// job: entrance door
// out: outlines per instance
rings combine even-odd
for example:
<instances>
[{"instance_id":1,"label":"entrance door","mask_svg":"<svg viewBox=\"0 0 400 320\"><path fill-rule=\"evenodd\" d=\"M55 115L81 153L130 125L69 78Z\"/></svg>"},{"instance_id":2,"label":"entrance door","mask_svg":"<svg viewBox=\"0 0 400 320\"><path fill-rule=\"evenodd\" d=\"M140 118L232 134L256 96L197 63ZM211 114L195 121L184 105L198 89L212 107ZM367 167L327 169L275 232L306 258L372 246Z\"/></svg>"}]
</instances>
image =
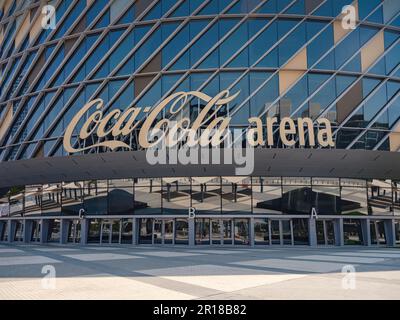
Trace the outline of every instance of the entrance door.
<instances>
[{"instance_id":1,"label":"entrance door","mask_svg":"<svg viewBox=\"0 0 400 320\"><path fill-rule=\"evenodd\" d=\"M212 219L211 222L211 243L220 245L221 243L221 231L220 220L218 219Z\"/></svg>"},{"instance_id":2,"label":"entrance door","mask_svg":"<svg viewBox=\"0 0 400 320\"><path fill-rule=\"evenodd\" d=\"M281 229L279 220L271 220L271 244L274 245L281 245L281 234L280 229Z\"/></svg>"},{"instance_id":3,"label":"entrance door","mask_svg":"<svg viewBox=\"0 0 400 320\"><path fill-rule=\"evenodd\" d=\"M223 244L227 244L231 245L233 244L233 240L232 223L234 221L230 220L222 220L223 222Z\"/></svg>"},{"instance_id":4,"label":"entrance door","mask_svg":"<svg viewBox=\"0 0 400 320\"><path fill-rule=\"evenodd\" d=\"M70 220L68 224L68 243L80 243L81 225L80 221L78 220Z\"/></svg>"},{"instance_id":5,"label":"entrance door","mask_svg":"<svg viewBox=\"0 0 400 320\"><path fill-rule=\"evenodd\" d=\"M170 219L171 220L163 220L164 226L164 244L173 244L174 234L174 220Z\"/></svg>"},{"instance_id":6,"label":"entrance door","mask_svg":"<svg viewBox=\"0 0 400 320\"><path fill-rule=\"evenodd\" d=\"M40 237L41 225L40 221L36 220L35 219L32 223L31 239L29 240L32 242L40 242Z\"/></svg>"},{"instance_id":7,"label":"entrance door","mask_svg":"<svg viewBox=\"0 0 400 320\"><path fill-rule=\"evenodd\" d=\"M152 234L153 238L153 244L162 244L162 220L156 219L154 219L153 222L153 230Z\"/></svg>"},{"instance_id":8,"label":"entrance door","mask_svg":"<svg viewBox=\"0 0 400 320\"><path fill-rule=\"evenodd\" d=\"M334 245L335 243L334 222L333 220L317 220L316 222L317 238L317 244L320 245Z\"/></svg>"},{"instance_id":9,"label":"entrance door","mask_svg":"<svg viewBox=\"0 0 400 320\"><path fill-rule=\"evenodd\" d=\"M375 220L371 220L370 223L371 244L376 245L385 245L386 243L386 237L385 233L384 222L383 221Z\"/></svg>"},{"instance_id":10,"label":"entrance door","mask_svg":"<svg viewBox=\"0 0 400 320\"><path fill-rule=\"evenodd\" d=\"M111 233L112 223L109 221L111 220L103 220L101 225L100 244L104 244L108 243L108 245L111 241Z\"/></svg>"},{"instance_id":11,"label":"entrance door","mask_svg":"<svg viewBox=\"0 0 400 320\"><path fill-rule=\"evenodd\" d=\"M117 219L118 220L111 220L111 243L116 243L120 244L121 242L121 229L122 225L121 224L121 220Z\"/></svg>"}]
</instances>

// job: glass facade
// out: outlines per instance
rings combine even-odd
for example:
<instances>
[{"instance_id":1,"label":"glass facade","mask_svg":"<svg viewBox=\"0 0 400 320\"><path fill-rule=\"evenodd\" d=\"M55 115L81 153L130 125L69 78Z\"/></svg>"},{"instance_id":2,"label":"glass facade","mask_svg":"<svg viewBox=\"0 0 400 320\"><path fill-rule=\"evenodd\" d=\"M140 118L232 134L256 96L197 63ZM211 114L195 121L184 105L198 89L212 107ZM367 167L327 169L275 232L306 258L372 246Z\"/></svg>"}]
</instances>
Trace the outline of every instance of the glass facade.
<instances>
[{"instance_id":1,"label":"glass facade","mask_svg":"<svg viewBox=\"0 0 400 320\"><path fill-rule=\"evenodd\" d=\"M211 97L226 89L233 93L239 92L235 100L222 106L217 115L231 118L230 128L247 129L251 117L292 118L298 131L298 118L310 117L317 132L320 118L330 119L336 151L374 151L380 154L392 154L400 150L400 1L360 0L218 0L137 0L55 1L55 28L42 28L42 0L7 0L0 3L0 164L4 165L21 160L33 161L55 159L61 162L71 155L64 148L63 139L67 127L76 113L90 100L103 99L103 114L133 107L144 109L153 107L174 92L200 91ZM282 173L265 171L264 175L230 176L190 173L181 177L172 177L168 174L142 178L131 175L118 179L91 172L88 167L88 175L60 182L44 171L36 173L43 181L29 186L19 182L0 188L0 241L30 241L34 242L205 245L308 245L389 245L399 241L400 192L399 180L372 176L368 178L326 177L276 176ZM77 155L84 156L114 152L141 151L138 133L146 116L141 113L127 136L100 136L92 130L85 141L78 139L77 129L72 134L72 145L86 149ZM279 125L273 125L274 143L270 149L325 149L311 144L302 145L297 139L294 146L287 147L278 133ZM339 19L343 6L356 4L356 24L354 29L344 29ZM203 101L195 97L188 100L182 113L193 121L205 106ZM111 150L103 146L86 147L108 139L120 139L130 147ZM319 219L313 225L310 216L315 210ZM188 217L189 208L195 208L195 217ZM169 115L163 110L158 116L159 120ZM105 129L110 129L117 121L111 120Z\"/></svg>"}]
</instances>

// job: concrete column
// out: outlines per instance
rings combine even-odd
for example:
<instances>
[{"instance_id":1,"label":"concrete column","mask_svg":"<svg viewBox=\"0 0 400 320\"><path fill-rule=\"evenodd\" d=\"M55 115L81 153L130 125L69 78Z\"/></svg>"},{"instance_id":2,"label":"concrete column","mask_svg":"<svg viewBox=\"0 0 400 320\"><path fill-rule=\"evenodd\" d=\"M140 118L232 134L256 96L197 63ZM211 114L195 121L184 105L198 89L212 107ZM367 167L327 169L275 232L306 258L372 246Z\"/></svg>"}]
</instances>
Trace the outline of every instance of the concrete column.
<instances>
[{"instance_id":1,"label":"concrete column","mask_svg":"<svg viewBox=\"0 0 400 320\"><path fill-rule=\"evenodd\" d=\"M341 218L334 220L334 227L335 245L338 246L344 246L344 238L343 223L343 219Z\"/></svg>"},{"instance_id":2,"label":"concrete column","mask_svg":"<svg viewBox=\"0 0 400 320\"><path fill-rule=\"evenodd\" d=\"M31 220L24 220L24 225L23 238L23 242L25 243L29 243L31 241L31 237L33 225L33 221Z\"/></svg>"},{"instance_id":3,"label":"concrete column","mask_svg":"<svg viewBox=\"0 0 400 320\"><path fill-rule=\"evenodd\" d=\"M10 243L14 241L14 237L16 229L16 221L10 219L7 228L8 226L8 242Z\"/></svg>"},{"instance_id":4,"label":"concrete column","mask_svg":"<svg viewBox=\"0 0 400 320\"><path fill-rule=\"evenodd\" d=\"M253 247L255 246L255 242L254 229L254 218L252 218L254 217L250 218L250 226L249 224L250 232L250 246Z\"/></svg>"},{"instance_id":5,"label":"concrete column","mask_svg":"<svg viewBox=\"0 0 400 320\"><path fill-rule=\"evenodd\" d=\"M60 242L61 244L65 244L68 242L69 220L67 219L61 219L60 224Z\"/></svg>"},{"instance_id":6,"label":"concrete column","mask_svg":"<svg viewBox=\"0 0 400 320\"><path fill-rule=\"evenodd\" d=\"M318 243L317 240L316 222L316 219L314 218L310 218L308 219L309 231L309 245L312 247L316 247Z\"/></svg>"},{"instance_id":7,"label":"concrete column","mask_svg":"<svg viewBox=\"0 0 400 320\"><path fill-rule=\"evenodd\" d=\"M81 219L81 240L80 244L82 245L86 245L87 244L89 228L90 223L89 219Z\"/></svg>"},{"instance_id":8,"label":"concrete column","mask_svg":"<svg viewBox=\"0 0 400 320\"><path fill-rule=\"evenodd\" d=\"M384 227L386 239L386 242L387 246L391 246L392 247L396 246L395 224L395 221L392 219L386 219L388 220L384 220Z\"/></svg>"},{"instance_id":9,"label":"concrete column","mask_svg":"<svg viewBox=\"0 0 400 320\"><path fill-rule=\"evenodd\" d=\"M189 246L195 246L195 219L191 218L189 218L188 221L188 228Z\"/></svg>"},{"instance_id":10,"label":"concrete column","mask_svg":"<svg viewBox=\"0 0 400 320\"><path fill-rule=\"evenodd\" d=\"M370 219L362 219L361 222L361 226L363 238L363 245L366 246L371 246L371 241L370 224Z\"/></svg>"},{"instance_id":11,"label":"concrete column","mask_svg":"<svg viewBox=\"0 0 400 320\"><path fill-rule=\"evenodd\" d=\"M40 237L40 243L47 243L48 236L49 220L45 219L41 219Z\"/></svg>"},{"instance_id":12,"label":"concrete column","mask_svg":"<svg viewBox=\"0 0 400 320\"><path fill-rule=\"evenodd\" d=\"M138 240L139 224L136 218L133 218L132 221L132 243L133 245L137 245L138 244Z\"/></svg>"}]
</instances>

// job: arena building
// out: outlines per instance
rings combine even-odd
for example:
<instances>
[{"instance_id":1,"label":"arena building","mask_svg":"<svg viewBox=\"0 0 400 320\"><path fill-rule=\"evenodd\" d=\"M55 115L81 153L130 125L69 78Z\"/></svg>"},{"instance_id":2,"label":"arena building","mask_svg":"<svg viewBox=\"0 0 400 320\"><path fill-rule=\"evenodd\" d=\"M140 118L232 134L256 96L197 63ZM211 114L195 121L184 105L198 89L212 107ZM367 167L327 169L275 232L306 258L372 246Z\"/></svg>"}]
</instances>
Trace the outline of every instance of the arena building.
<instances>
[{"instance_id":1,"label":"arena building","mask_svg":"<svg viewBox=\"0 0 400 320\"><path fill-rule=\"evenodd\" d=\"M42 0L0 0L0 242L95 244L255 246L335 245L396 246L400 243L400 1L396 0ZM253 138L253 166L251 172L241 175L233 161L153 164L148 158L150 139L145 133L157 125L162 132L172 119L181 125L190 123L195 131L224 125L225 129L241 132L240 141L244 147L248 138Z\"/></svg>"}]
</instances>

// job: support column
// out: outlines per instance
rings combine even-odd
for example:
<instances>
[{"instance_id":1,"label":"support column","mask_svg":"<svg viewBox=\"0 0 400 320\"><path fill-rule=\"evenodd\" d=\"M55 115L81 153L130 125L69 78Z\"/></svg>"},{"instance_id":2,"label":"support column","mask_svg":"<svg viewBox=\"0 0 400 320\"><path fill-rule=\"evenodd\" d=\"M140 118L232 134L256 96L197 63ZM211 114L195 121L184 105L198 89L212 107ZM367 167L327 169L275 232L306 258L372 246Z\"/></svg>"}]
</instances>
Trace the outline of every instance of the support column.
<instances>
[{"instance_id":1,"label":"support column","mask_svg":"<svg viewBox=\"0 0 400 320\"><path fill-rule=\"evenodd\" d=\"M132 221L132 243L133 245L137 245L138 243L138 232L139 224L136 218L133 218Z\"/></svg>"},{"instance_id":2,"label":"support column","mask_svg":"<svg viewBox=\"0 0 400 320\"><path fill-rule=\"evenodd\" d=\"M80 244L82 245L86 245L87 244L90 221L89 219L83 218L85 219L81 219L81 240Z\"/></svg>"},{"instance_id":3,"label":"support column","mask_svg":"<svg viewBox=\"0 0 400 320\"><path fill-rule=\"evenodd\" d=\"M48 235L49 220L45 219L41 219L40 237L40 244L47 243Z\"/></svg>"},{"instance_id":4,"label":"support column","mask_svg":"<svg viewBox=\"0 0 400 320\"><path fill-rule=\"evenodd\" d=\"M250 218L250 246L253 247L255 246L254 228L254 218L252 218L254 217Z\"/></svg>"},{"instance_id":5,"label":"support column","mask_svg":"<svg viewBox=\"0 0 400 320\"><path fill-rule=\"evenodd\" d=\"M395 227L395 223L394 219L385 219L384 222L384 227L386 239L386 242L387 246L393 247L396 246L396 240Z\"/></svg>"},{"instance_id":6,"label":"support column","mask_svg":"<svg viewBox=\"0 0 400 320\"><path fill-rule=\"evenodd\" d=\"M188 232L189 242L189 246L195 246L195 219L193 218L189 218L188 221Z\"/></svg>"},{"instance_id":7,"label":"support column","mask_svg":"<svg viewBox=\"0 0 400 320\"><path fill-rule=\"evenodd\" d=\"M16 226L16 221L12 220L9 220L8 227L8 243L10 243L14 241L15 232Z\"/></svg>"},{"instance_id":8,"label":"support column","mask_svg":"<svg viewBox=\"0 0 400 320\"><path fill-rule=\"evenodd\" d=\"M316 219L314 218L310 218L308 219L309 231L309 245L312 247L316 247L318 243L317 240L316 222Z\"/></svg>"},{"instance_id":9,"label":"support column","mask_svg":"<svg viewBox=\"0 0 400 320\"><path fill-rule=\"evenodd\" d=\"M361 226L363 238L363 245L366 246L371 246L371 241L370 224L370 219L362 219L361 222Z\"/></svg>"},{"instance_id":10,"label":"support column","mask_svg":"<svg viewBox=\"0 0 400 320\"><path fill-rule=\"evenodd\" d=\"M65 219L61 219L60 224L60 242L61 244L65 244L68 242L69 220Z\"/></svg>"},{"instance_id":11,"label":"support column","mask_svg":"<svg viewBox=\"0 0 400 320\"><path fill-rule=\"evenodd\" d=\"M339 218L334 220L334 227L335 245L338 246L344 246L344 237L343 222L343 218Z\"/></svg>"},{"instance_id":12,"label":"support column","mask_svg":"<svg viewBox=\"0 0 400 320\"><path fill-rule=\"evenodd\" d=\"M24 243L29 243L31 240L32 229L33 225L33 221L31 220L24 220L23 240Z\"/></svg>"}]
</instances>

